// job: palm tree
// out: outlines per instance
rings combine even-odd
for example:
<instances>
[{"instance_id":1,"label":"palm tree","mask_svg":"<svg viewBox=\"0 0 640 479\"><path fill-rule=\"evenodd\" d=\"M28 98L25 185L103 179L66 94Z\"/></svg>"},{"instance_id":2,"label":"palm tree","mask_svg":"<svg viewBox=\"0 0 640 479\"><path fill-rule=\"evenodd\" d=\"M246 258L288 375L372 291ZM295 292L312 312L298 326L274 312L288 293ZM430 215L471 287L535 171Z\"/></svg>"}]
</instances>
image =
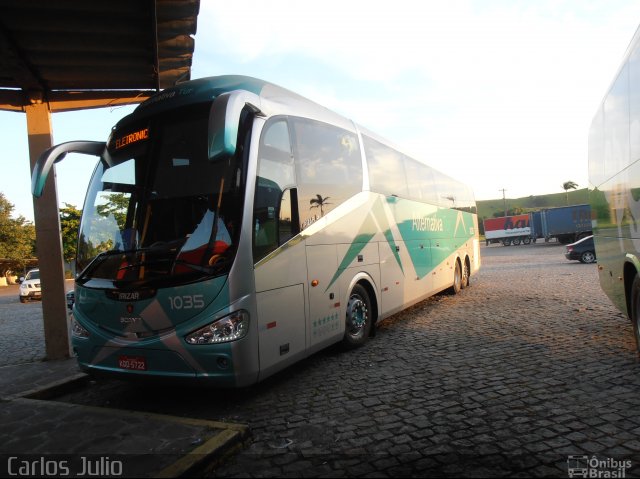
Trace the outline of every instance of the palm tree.
<instances>
[{"instance_id":1,"label":"palm tree","mask_svg":"<svg viewBox=\"0 0 640 479\"><path fill-rule=\"evenodd\" d=\"M566 197L566 201L567 205L569 204L568 199L568 190L573 189L575 190L577 188L578 184L572 181L568 181L563 183L563 188L565 191Z\"/></svg>"},{"instance_id":2,"label":"palm tree","mask_svg":"<svg viewBox=\"0 0 640 479\"><path fill-rule=\"evenodd\" d=\"M331 197L327 197L323 198L320 194L316 194L316 198L311 198L310 203L311 204L310 209L311 209L319 207L320 208L321 216L322 217L324 213L323 210L323 206L331 204L326 201Z\"/></svg>"}]
</instances>

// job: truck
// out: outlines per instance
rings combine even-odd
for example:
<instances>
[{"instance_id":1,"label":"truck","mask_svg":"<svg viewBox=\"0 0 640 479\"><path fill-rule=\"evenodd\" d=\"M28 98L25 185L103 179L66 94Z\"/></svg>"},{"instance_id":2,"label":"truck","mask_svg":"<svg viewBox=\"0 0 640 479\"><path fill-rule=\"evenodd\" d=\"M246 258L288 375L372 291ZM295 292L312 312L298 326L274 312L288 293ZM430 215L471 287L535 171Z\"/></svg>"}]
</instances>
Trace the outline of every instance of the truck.
<instances>
[{"instance_id":1,"label":"truck","mask_svg":"<svg viewBox=\"0 0 640 479\"><path fill-rule=\"evenodd\" d=\"M532 218L531 214L519 214L521 215L506 216L502 217L485 219L483 222L486 243L487 245L491 242L500 242L506 246L510 245L529 244L535 236L532 227Z\"/></svg>"},{"instance_id":2,"label":"truck","mask_svg":"<svg viewBox=\"0 0 640 479\"><path fill-rule=\"evenodd\" d=\"M567 244L572 243L592 234L591 208L589 204L576 205L546 209L532 213L533 217L533 224L539 224L539 228L534 228L534 237L537 239L542 238L547 242L554 238L562 244Z\"/></svg>"},{"instance_id":3,"label":"truck","mask_svg":"<svg viewBox=\"0 0 640 479\"><path fill-rule=\"evenodd\" d=\"M487 246L490 242L500 242L506 246L510 245L529 244L540 239L548 242L554 239L563 244L569 244L592 234L591 217L591 209L589 204L582 204L563 207L549 208L524 214L486 219L483 222L486 242Z\"/></svg>"}]
</instances>

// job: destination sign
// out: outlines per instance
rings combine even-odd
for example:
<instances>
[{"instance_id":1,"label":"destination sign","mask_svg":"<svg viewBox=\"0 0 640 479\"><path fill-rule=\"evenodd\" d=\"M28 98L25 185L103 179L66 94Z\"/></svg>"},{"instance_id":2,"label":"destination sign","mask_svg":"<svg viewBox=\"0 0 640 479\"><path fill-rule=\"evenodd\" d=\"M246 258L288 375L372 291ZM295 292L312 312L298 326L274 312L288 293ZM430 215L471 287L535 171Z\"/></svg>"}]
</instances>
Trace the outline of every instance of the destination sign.
<instances>
[{"instance_id":1,"label":"destination sign","mask_svg":"<svg viewBox=\"0 0 640 479\"><path fill-rule=\"evenodd\" d=\"M130 144L149 139L149 128L145 128L138 131L124 135L120 137L115 139L115 150L120 149Z\"/></svg>"}]
</instances>

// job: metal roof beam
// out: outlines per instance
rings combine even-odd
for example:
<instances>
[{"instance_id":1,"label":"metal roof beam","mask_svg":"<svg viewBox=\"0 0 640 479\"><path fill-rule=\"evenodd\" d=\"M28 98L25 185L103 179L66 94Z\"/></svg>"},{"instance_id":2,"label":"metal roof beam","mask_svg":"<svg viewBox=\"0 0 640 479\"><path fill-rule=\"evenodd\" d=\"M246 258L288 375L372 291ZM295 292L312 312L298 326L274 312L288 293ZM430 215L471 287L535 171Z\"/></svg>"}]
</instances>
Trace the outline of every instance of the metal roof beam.
<instances>
[{"instance_id":1,"label":"metal roof beam","mask_svg":"<svg viewBox=\"0 0 640 479\"><path fill-rule=\"evenodd\" d=\"M10 33L0 21L0 53L5 59L4 61L9 63L10 72L1 72L0 77L8 73L12 76L16 87L21 87L25 90L37 90L42 91L46 90L46 86L42 80L28 62L26 61L24 56L13 40Z\"/></svg>"}]
</instances>

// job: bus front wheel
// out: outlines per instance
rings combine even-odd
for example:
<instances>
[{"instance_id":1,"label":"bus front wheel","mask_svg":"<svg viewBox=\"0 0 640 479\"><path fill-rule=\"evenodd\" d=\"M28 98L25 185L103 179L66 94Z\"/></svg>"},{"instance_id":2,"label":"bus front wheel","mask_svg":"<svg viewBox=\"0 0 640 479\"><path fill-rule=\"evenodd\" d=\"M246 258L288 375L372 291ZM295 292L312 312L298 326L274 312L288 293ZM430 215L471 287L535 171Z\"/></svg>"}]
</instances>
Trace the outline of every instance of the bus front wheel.
<instances>
[{"instance_id":1,"label":"bus front wheel","mask_svg":"<svg viewBox=\"0 0 640 479\"><path fill-rule=\"evenodd\" d=\"M369 296L365 288L361 284L356 284L352 290L347 304L345 333L343 340L343 345L348 348L353 348L361 346L367 341L372 324L371 310L372 310Z\"/></svg>"},{"instance_id":2,"label":"bus front wheel","mask_svg":"<svg viewBox=\"0 0 640 479\"><path fill-rule=\"evenodd\" d=\"M639 354L640 352L640 276L636 275L633 282L631 292L631 317L636 345L636 349Z\"/></svg>"}]
</instances>

